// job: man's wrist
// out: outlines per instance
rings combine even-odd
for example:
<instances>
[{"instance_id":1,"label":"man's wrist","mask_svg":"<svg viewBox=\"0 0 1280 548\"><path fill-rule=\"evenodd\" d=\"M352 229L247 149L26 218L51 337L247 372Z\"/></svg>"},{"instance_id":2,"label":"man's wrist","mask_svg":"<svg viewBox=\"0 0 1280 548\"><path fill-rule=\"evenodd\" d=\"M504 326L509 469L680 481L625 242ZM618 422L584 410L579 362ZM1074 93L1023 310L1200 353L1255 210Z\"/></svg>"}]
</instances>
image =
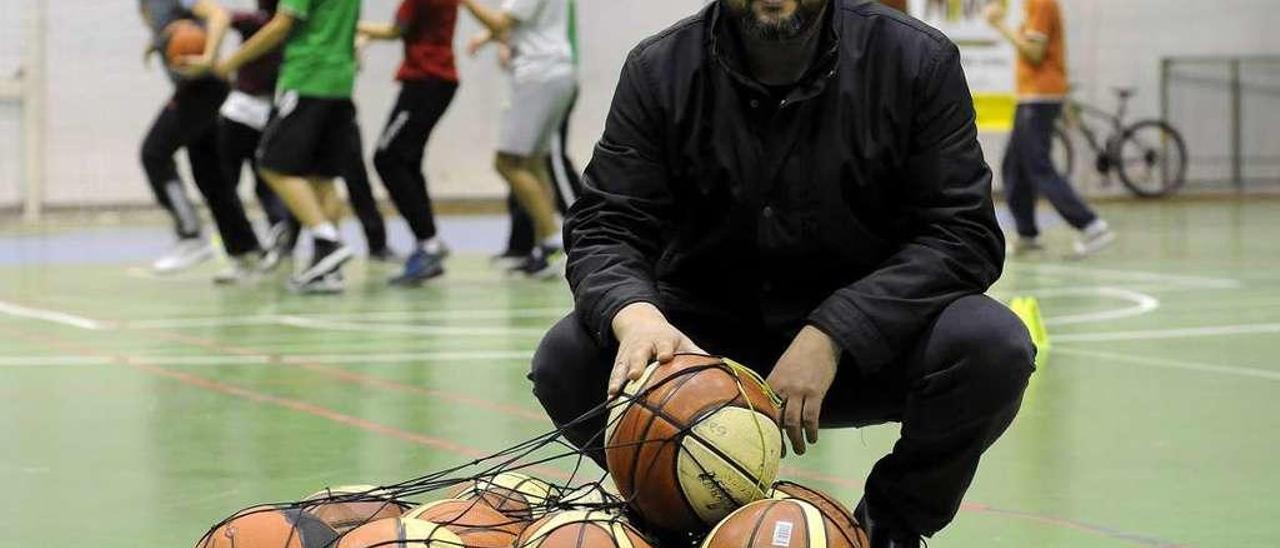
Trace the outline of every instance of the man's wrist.
<instances>
[{"instance_id":1,"label":"man's wrist","mask_svg":"<svg viewBox=\"0 0 1280 548\"><path fill-rule=\"evenodd\" d=\"M616 313L611 322L611 326L616 339L621 340L632 326L652 322L667 322L666 318L656 306L646 301L638 301L625 306Z\"/></svg>"}]
</instances>

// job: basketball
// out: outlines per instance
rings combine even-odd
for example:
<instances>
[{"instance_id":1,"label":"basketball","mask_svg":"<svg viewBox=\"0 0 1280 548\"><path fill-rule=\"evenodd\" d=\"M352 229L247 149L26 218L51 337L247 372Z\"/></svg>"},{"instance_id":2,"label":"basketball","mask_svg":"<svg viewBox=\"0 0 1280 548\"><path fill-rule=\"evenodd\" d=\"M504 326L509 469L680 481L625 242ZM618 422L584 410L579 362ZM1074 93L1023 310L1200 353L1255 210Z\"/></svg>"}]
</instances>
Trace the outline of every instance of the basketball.
<instances>
[{"instance_id":1,"label":"basketball","mask_svg":"<svg viewBox=\"0 0 1280 548\"><path fill-rule=\"evenodd\" d=\"M735 511L716 526L703 542L702 548L772 548L777 547L808 548L865 548L870 545L862 543L856 532L830 519L816 506L802 500L794 499L779 500L773 499L754 502Z\"/></svg>"},{"instance_id":2,"label":"basketball","mask_svg":"<svg viewBox=\"0 0 1280 548\"><path fill-rule=\"evenodd\" d=\"M165 57L168 63L172 65L179 59L185 56L203 54L206 44L206 32L199 24L192 20L182 19L169 24L165 29Z\"/></svg>"},{"instance_id":3,"label":"basketball","mask_svg":"<svg viewBox=\"0 0 1280 548\"><path fill-rule=\"evenodd\" d=\"M368 485L353 485L329 488L309 496L304 501L314 501L314 504L304 505L304 510L341 533L370 522L386 518L400 517L405 507L393 499L380 497L376 492L376 487Z\"/></svg>"},{"instance_id":4,"label":"basketball","mask_svg":"<svg viewBox=\"0 0 1280 548\"><path fill-rule=\"evenodd\" d=\"M556 487L542 480L520 473L504 472L487 479L483 478L461 484L448 491L448 497L466 500L479 499L485 504L514 519L525 521L531 521L545 514L550 504L557 498Z\"/></svg>"},{"instance_id":5,"label":"basketball","mask_svg":"<svg viewBox=\"0 0 1280 548\"><path fill-rule=\"evenodd\" d=\"M277 548L320 548L330 546L337 540L337 533L328 526L312 516L295 510L284 510L263 506L245 510L208 533L197 543L197 548L232 548L250 546L257 546Z\"/></svg>"},{"instance_id":6,"label":"basketball","mask_svg":"<svg viewBox=\"0 0 1280 548\"><path fill-rule=\"evenodd\" d=\"M522 548L648 548L652 545L633 527L617 516L606 512L580 511L566 511L548 515L531 525L521 535L515 546Z\"/></svg>"},{"instance_id":7,"label":"basketball","mask_svg":"<svg viewBox=\"0 0 1280 548\"><path fill-rule=\"evenodd\" d=\"M815 489L795 483L786 481L780 481L774 484L774 488L771 498L784 500L789 499L801 500L810 503L819 509L827 519L836 523L841 531L851 531L855 537L850 539L854 546L864 547L869 545L869 540L863 527L859 524L851 511L834 497Z\"/></svg>"},{"instance_id":8,"label":"basketball","mask_svg":"<svg viewBox=\"0 0 1280 548\"><path fill-rule=\"evenodd\" d=\"M607 467L623 498L651 526L671 532L703 531L742 505L765 498L777 474L782 450L782 433L777 424L780 414L779 403L760 377L743 366L716 357L683 354L666 364L651 364L639 379L628 384L623 393L632 401L612 406L606 434Z\"/></svg>"},{"instance_id":9,"label":"basketball","mask_svg":"<svg viewBox=\"0 0 1280 548\"><path fill-rule=\"evenodd\" d=\"M387 518L365 524L346 533L337 540L336 548L367 548L377 546L394 546L404 548L455 548L466 546L458 536L441 525L422 520L410 518Z\"/></svg>"},{"instance_id":10,"label":"basketball","mask_svg":"<svg viewBox=\"0 0 1280 548\"><path fill-rule=\"evenodd\" d=\"M479 548L502 548L511 546L528 523L508 517L478 500L446 499L425 504L407 512L404 517L424 520L439 524L458 535L467 546Z\"/></svg>"},{"instance_id":11,"label":"basketball","mask_svg":"<svg viewBox=\"0 0 1280 548\"><path fill-rule=\"evenodd\" d=\"M586 484L568 491L558 499L556 506L563 509L582 510L593 510L611 512L616 514L621 512L625 504L623 500L605 484Z\"/></svg>"}]
</instances>

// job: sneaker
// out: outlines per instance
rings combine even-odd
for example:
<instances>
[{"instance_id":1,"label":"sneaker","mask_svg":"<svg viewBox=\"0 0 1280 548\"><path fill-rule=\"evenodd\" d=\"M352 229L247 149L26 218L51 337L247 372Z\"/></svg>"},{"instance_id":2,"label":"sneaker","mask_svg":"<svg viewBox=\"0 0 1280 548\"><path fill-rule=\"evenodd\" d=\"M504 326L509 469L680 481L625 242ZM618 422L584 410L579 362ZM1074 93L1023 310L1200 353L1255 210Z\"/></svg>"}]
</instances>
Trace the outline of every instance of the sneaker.
<instances>
[{"instance_id":1,"label":"sneaker","mask_svg":"<svg viewBox=\"0 0 1280 548\"><path fill-rule=\"evenodd\" d=\"M1104 220L1098 219L1084 228L1079 239L1075 242L1074 249L1076 257L1083 258L1094 254L1111 245L1117 237Z\"/></svg>"},{"instance_id":2,"label":"sneaker","mask_svg":"<svg viewBox=\"0 0 1280 548\"><path fill-rule=\"evenodd\" d=\"M1021 256L1028 255L1042 251L1046 248L1038 237L1029 237L1019 236L1010 242L1010 250L1012 255L1017 256Z\"/></svg>"},{"instance_id":3,"label":"sneaker","mask_svg":"<svg viewBox=\"0 0 1280 548\"><path fill-rule=\"evenodd\" d=\"M190 268L211 259L216 252L206 239L198 237L181 239L171 250L153 262L152 269L156 274L173 274Z\"/></svg>"},{"instance_id":4,"label":"sneaker","mask_svg":"<svg viewBox=\"0 0 1280 548\"><path fill-rule=\"evenodd\" d=\"M866 533L870 541L869 548L921 548L922 540L919 535L892 530L882 524L878 527L877 522L871 519L865 498L857 506L854 511L854 518Z\"/></svg>"},{"instance_id":5,"label":"sneaker","mask_svg":"<svg viewBox=\"0 0 1280 548\"><path fill-rule=\"evenodd\" d=\"M500 254L492 256L489 260L491 266L494 268L504 272L511 272L520 270L523 265L529 260L530 255L509 250Z\"/></svg>"},{"instance_id":6,"label":"sneaker","mask_svg":"<svg viewBox=\"0 0 1280 548\"><path fill-rule=\"evenodd\" d=\"M314 249L311 265L293 278L291 284L297 286L305 286L326 275L337 271L348 261L352 258L353 254L352 250L341 242L328 240L321 238L313 238L313 245Z\"/></svg>"},{"instance_id":7,"label":"sneaker","mask_svg":"<svg viewBox=\"0 0 1280 548\"><path fill-rule=\"evenodd\" d=\"M290 280L288 288L292 291L297 293L310 295L335 294L342 293L346 289L345 279L340 271L333 271L307 281L301 281L297 279Z\"/></svg>"},{"instance_id":8,"label":"sneaker","mask_svg":"<svg viewBox=\"0 0 1280 548\"><path fill-rule=\"evenodd\" d=\"M281 222L271 226L267 234L265 244L266 248L261 260L258 265L258 271L265 273L272 272L292 251L296 242L297 233L287 222Z\"/></svg>"},{"instance_id":9,"label":"sneaker","mask_svg":"<svg viewBox=\"0 0 1280 548\"><path fill-rule=\"evenodd\" d=\"M253 281L261 271L260 266L266 253L247 253L240 256L230 257L226 267L214 275L213 280L216 285L239 285Z\"/></svg>"},{"instance_id":10,"label":"sneaker","mask_svg":"<svg viewBox=\"0 0 1280 548\"><path fill-rule=\"evenodd\" d=\"M517 270L529 277L539 279L549 279L562 273L565 254L561 248L545 245L537 246Z\"/></svg>"},{"instance_id":11,"label":"sneaker","mask_svg":"<svg viewBox=\"0 0 1280 548\"><path fill-rule=\"evenodd\" d=\"M416 286L432 278L438 277L444 273L443 262L445 253L429 253L422 249L418 249L406 259L403 273L389 281L390 285L408 286Z\"/></svg>"}]
</instances>

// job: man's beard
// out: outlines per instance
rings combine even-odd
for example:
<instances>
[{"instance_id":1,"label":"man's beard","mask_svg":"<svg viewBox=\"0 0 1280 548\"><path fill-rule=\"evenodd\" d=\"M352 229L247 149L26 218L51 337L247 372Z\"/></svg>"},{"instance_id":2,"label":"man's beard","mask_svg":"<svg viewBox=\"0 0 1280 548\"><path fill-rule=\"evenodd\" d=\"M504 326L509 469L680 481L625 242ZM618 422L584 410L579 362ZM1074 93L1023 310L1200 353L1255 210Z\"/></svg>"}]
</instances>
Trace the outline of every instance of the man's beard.
<instances>
[{"instance_id":1,"label":"man's beard","mask_svg":"<svg viewBox=\"0 0 1280 548\"><path fill-rule=\"evenodd\" d=\"M741 9L734 8L735 16L739 20L740 28L744 32L755 38L769 41L786 41L800 36L816 21L823 12L826 2L819 0L798 0L795 12L788 16L763 20L752 9L752 0L747 0L745 6Z\"/></svg>"}]
</instances>

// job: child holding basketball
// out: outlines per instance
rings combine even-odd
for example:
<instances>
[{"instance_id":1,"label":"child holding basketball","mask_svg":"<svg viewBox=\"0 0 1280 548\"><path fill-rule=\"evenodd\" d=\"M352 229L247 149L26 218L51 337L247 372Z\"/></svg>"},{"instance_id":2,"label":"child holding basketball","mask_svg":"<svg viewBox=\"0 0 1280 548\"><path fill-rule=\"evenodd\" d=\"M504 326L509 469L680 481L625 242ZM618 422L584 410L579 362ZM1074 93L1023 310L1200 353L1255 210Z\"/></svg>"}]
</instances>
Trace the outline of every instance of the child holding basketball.
<instances>
[{"instance_id":1,"label":"child holding basketball","mask_svg":"<svg viewBox=\"0 0 1280 548\"><path fill-rule=\"evenodd\" d=\"M262 252L256 236L246 217L238 196L225 183L216 148L216 123L218 110L228 92L227 84L207 75L228 27L230 15L213 0L140 0L140 12L152 33L146 57L157 51L165 51L167 72L176 89L147 132L142 145L141 160L149 182L157 200L172 216L179 244L154 262L153 269L159 273L171 273L191 267L212 257L214 252L201 234L201 223L179 177L173 156L181 147L186 149L196 184L215 218L228 254L234 257L248 257ZM203 53L183 56L172 55L200 32L193 21L203 23L205 39L193 48Z\"/></svg>"},{"instance_id":2,"label":"child holding basketball","mask_svg":"<svg viewBox=\"0 0 1280 548\"><path fill-rule=\"evenodd\" d=\"M360 0L282 0L274 17L240 49L213 69L222 78L285 43L284 61L279 78L275 111L265 130L258 152L260 173L283 199L311 236L315 247L311 264L290 280L290 288L303 293L336 293L346 288L340 269L352 256L352 250L340 241L337 226L339 211L334 179L341 174L344 152L350 149L356 112L351 100L356 70L354 45Z\"/></svg>"}]
</instances>

